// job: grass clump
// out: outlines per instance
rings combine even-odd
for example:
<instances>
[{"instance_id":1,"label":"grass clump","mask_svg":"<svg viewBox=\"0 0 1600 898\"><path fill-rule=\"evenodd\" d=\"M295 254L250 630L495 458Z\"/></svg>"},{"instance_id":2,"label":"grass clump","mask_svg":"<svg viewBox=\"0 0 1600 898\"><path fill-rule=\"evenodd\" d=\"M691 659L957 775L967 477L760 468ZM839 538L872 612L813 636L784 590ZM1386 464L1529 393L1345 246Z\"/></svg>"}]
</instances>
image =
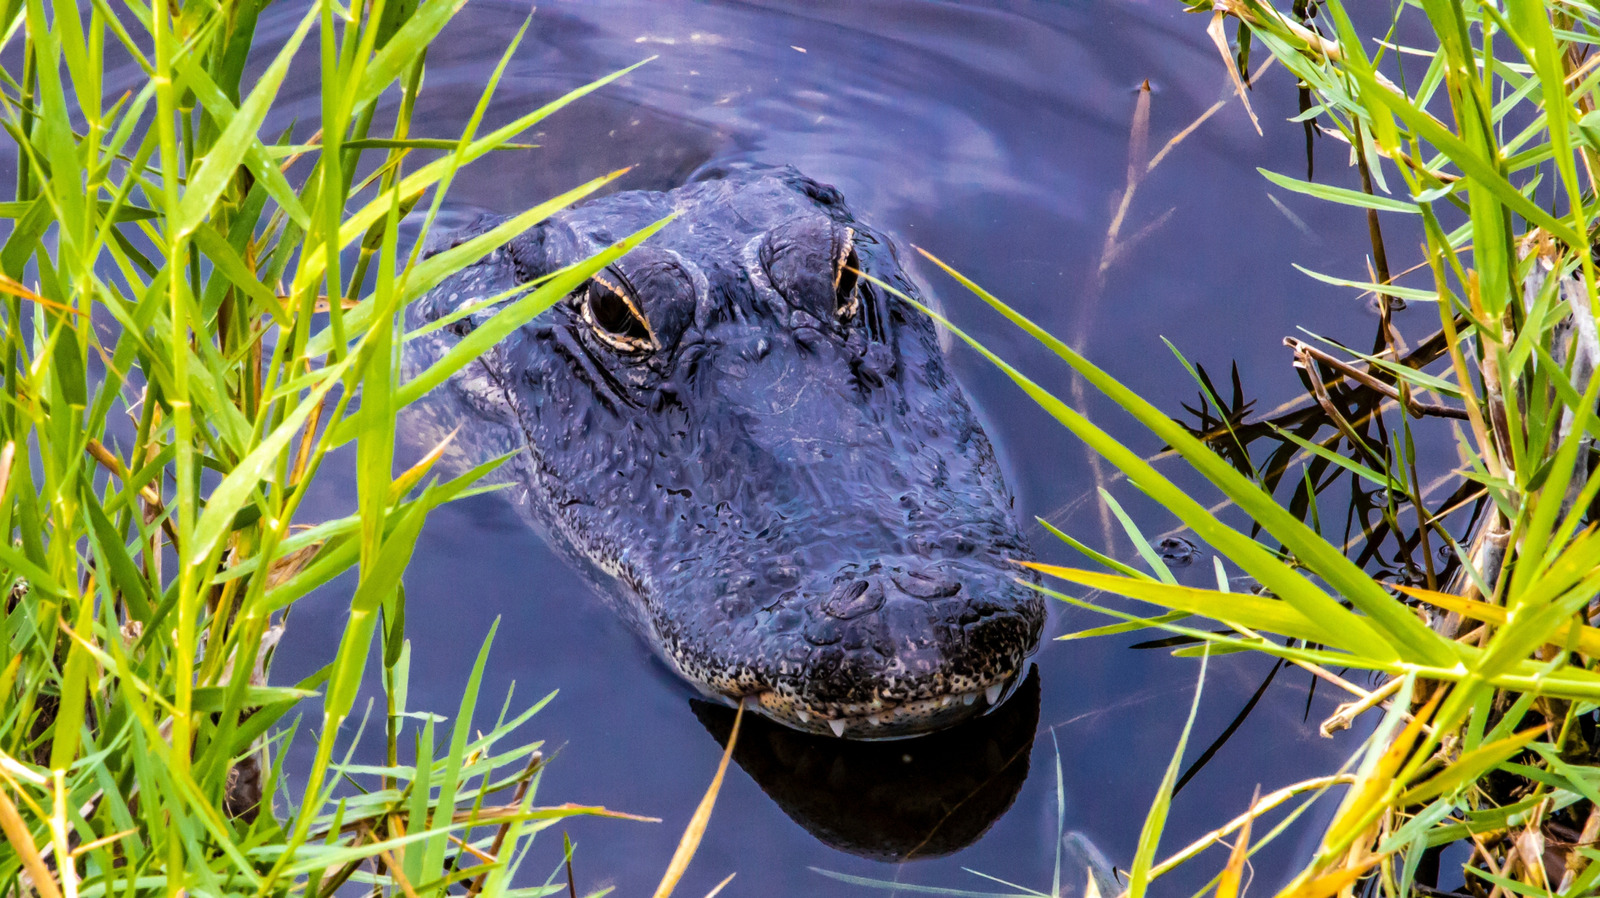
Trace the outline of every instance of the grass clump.
<instances>
[{"instance_id":1,"label":"grass clump","mask_svg":"<svg viewBox=\"0 0 1600 898\"><path fill-rule=\"evenodd\" d=\"M536 710L507 699L494 727L473 735L482 654L445 739L433 716L408 707L403 572L429 510L475 491L482 468L445 480L432 472L440 447L397 475L395 428L400 409L471 360L470 346L407 380L401 373L405 305L542 217L608 182L601 177L447 251L423 259L419 249L457 172L610 77L482 134L478 128L506 61L495 71L463 133L448 139L411 133L429 43L460 6L453 0L377 0L370 4L312 3L269 60L251 55L261 4L24 3L0 3L0 51L21 65L0 71L0 113L16 166L15 200L0 204L7 225L0 253L0 589L4 610L0 641L0 894L79 898L103 894L330 894L352 879L411 896L543 894L566 886L511 887L533 835L554 820L603 808L534 806L539 746L512 734ZM264 671L291 607L314 589L353 569L356 579L342 640L332 661L304 683L268 685ZM559 298L642 236L526 289L480 332L505 334ZM383 682L385 765L353 766L350 726L371 658ZM302 521L301 505L338 449L353 462L358 511L338 520ZM319 119L275 135L262 130L288 77L321 81ZM323 717L299 737L317 743L303 783L285 784L282 761L297 730L284 717L300 701L318 696ZM127 85L108 82L108 61L132 60L139 74ZM398 223L420 216L420 235L405 240Z\"/></svg>"},{"instance_id":2,"label":"grass clump","mask_svg":"<svg viewBox=\"0 0 1600 898\"><path fill-rule=\"evenodd\" d=\"M1117 514L1150 572L1129 567L1067 538L1092 564L1037 566L1065 586L1048 592L1065 602L1114 616L1117 623L1063 638L1156 628L1185 656L1247 651L1273 656L1355 693L1326 730L1371 712L1380 718L1346 769L1256 796L1234 820L1176 853L1160 845L1175 781L1168 771L1133 855L1125 895L1150 894L1173 868L1213 856L1217 872L1205 894L1239 895L1248 858L1283 830L1257 818L1288 805L1290 821L1322 793L1337 805L1316 850L1280 895L1593 895L1600 887L1600 632L1593 624L1600 589L1596 397L1600 393L1595 236L1600 220L1600 19L1589 6L1537 0L1474 4L1438 0L1404 3L1378 33L1362 32L1339 0L1280 9L1259 0L1201 0L1241 99L1251 56L1265 51L1298 79L1305 125L1349 154L1361 188L1341 188L1268 172L1273 184L1360 210L1373 244L1367 273L1312 275L1378 297L1379 338L1368 353L1327 341L1288 340L1309 395L1299 406L1254 419L1237 395L1225 403L1201 370L1202 426L1181 425L1004 303L946 267L963 285L1053 351L1086 386L1110 398L1170 449L1154 460L1142 457L1037 382L978 346L1034 400L1217 553L1215 589L1180 585L1126 515ZM1460 452L1453 472L1431 481L1416 446L1453 439ZM1352 498L1354 532L1319 512L1317 499L1338 483ZM1180 458L1222 497L1183 490L1159 469L1162 458ZM1408 335L1392 314L1407 302L1435 309L1436 325ZM1400 272L1383 233L1407 226L1421 247ZM1338 675L1344 669L1376 672L1384 683L1367 690ZM1465 865L1440 870L1445 847L1458 846ZM1156 607L1157 614L1112 600L1117 595Z\"/></svg>"}]
</instances>

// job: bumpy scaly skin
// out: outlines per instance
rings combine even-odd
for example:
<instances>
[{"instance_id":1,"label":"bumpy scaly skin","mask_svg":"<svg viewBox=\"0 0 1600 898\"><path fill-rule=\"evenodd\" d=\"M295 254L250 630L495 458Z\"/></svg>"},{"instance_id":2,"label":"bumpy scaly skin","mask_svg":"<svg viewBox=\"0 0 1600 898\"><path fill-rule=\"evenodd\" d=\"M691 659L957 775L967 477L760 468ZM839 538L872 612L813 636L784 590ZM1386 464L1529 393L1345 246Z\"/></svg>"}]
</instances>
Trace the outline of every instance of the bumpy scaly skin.
<instances>
[{"instance_id":1,"label":"bumpy scaly skin","mask_svg":"<svg viewBox=\"0 0 1600 898\"><path fill-rule=\"evenodd\" d=\"M852 738L890 738L934 730L997 704L1040 639L1045 607L1016 561L1030 558L990 443L942 358L931 321L911 307L866 282L842 297L839 265L852 245L862 270L915 296L888 240L853 218L837 192L785 168L733 173L668 192L620 193L562 212L437 288L411 308L413 328L583 258L673 211L677 218L600 278L626 284L649 327L649 351L623 352L594 327L582 290L516 333L434 393L427 410L439 430L461 428L457 441L473 460L515 450L507 469L515 499L554 544L581 563L676 669L709 695L738 700L791 727ZM420 369L494 312L488 308L408 344L407 364ZM455 243L494 224L491 220L452 237Z\"/></svg>"}]
</instances>

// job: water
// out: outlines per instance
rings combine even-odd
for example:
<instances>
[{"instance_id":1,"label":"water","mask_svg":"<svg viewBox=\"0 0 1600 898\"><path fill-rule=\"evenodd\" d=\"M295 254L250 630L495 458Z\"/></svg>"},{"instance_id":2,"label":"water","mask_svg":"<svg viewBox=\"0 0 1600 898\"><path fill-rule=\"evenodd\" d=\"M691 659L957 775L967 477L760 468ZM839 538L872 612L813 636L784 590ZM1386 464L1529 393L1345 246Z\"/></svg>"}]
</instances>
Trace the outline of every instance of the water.
<instances>
[{"instance_id":1,"label":"water","mask_svg":"<svg viewBox=\"0 0 1600 898\"><path fill-rule=\"evenodd\" d=\"M637 166L618 187L671 187L708 159L788 163L842 190L860 218L938 254L1072 343L1159 407L1176 412L1197 390L1160 338L1224 378L1231 363L1265 408L1301 393L1280 340L1299 326L1359 343L1369 341L1374 321L1361 301L1293 271L1291 260L1364 280L1365 225L1360 215L1271 189L1256 167L1303 175L1306 162L1291 80L1271 71L1251 94L1265 133L1259 136L1235 99L1176 146L1139 186L1123 225L1124 249L1101 278L1097 271L1128 168L1130 127L1141 82L1151 84L1149 147L1153 153L1230 91L1202 17L1183 15L1177 3L660 3L544 2L488 116L495 125L578 85L654 54L656 61L550 119L532 140L542 149L492 155L455 181L449 216L513 212L615 167ZM995 892L963 866L1047 891L1057 855L1057 759L1066 827L1125 867L1194 692L1196 662L1129 648L1137 636L1043 645L1036 680L979 734L957 734L905 761L886 749L852 757L766 729L750 733L679 895L700 895L734 872L725 895L877 894L807 869ZM542 783L541 803L580 801L663 818L663 824L573 819L579 891L613 885L625 896L652 891L718 762L727 718L701 705L496 497L481 497L434 513L406 579L413 650L411 707L452 710L483 636L500 619L482 704L492 710L514 681L519 707L554 689L560 695L523 730L555 756ZM1342 698L1321 687L1307 707L1308 676L1284 673L1225 748L1177 797L1162 855L1244 810L1252 793L1333 771L1356 745L1354 735L1324 741L1314 729ZM1005 461L1023 521L1039 515L1109 553L1136 562L1126 539L1106 540L1086 451L972 352L956 349L952 361ZM415 130L426 137L456 135L527 6L474 0L434 47ZM1071 394L1065 367L923 264L920 277L958 322L1050 388ZM349 586L336 584L299 605L273 679L290 683L333 657ZM1262 658L1213 660L1190 758L1222 731L1268 671ZM1312 814L1253 862L1258 884L1272 888L1304 861L1323 812ZM1076 404L1140 453L1161 448L1107 403L1089 396ZM1106 484L1148 533L1165 533L1177 522L1123 482ZM280 123L313 117L319 86L306 74L290 84ZM305 519L349 513L355 487L333 478ZM1354 187L1341 146L1318 143L1319 179ZM1106 621L1056 607L1047 632L1053 636ZM1160 892L1191 892L1223 863L1220 853ZM547 836L526 868L540 879L559 859L559 839ZM1036 524L1029 532L1045 560L1079 561ZM933 803L975 795L928 839ZM1211 578L1209 552L1183 573L1196 584ZM1064 890L1079 893L1085 876L1069 862ZM287 28L292 9L263 24L267 34ZM1188 486L1195 481L1169 462L1164 470Z\"/></svg>"}]
</instances>

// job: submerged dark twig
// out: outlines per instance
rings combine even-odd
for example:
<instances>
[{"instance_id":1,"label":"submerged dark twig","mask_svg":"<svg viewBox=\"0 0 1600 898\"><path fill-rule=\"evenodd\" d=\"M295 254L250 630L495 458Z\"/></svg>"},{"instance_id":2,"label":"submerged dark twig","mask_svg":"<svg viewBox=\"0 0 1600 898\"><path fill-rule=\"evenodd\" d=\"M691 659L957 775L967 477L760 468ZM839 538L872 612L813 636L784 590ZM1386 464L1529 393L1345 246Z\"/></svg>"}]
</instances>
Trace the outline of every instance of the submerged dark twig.
<instances>
[{"instance_id":1,"label":"submerged dark twig","mask_svg":"<svg viewBox=\"0 0 1600 898\"><path fill-rule=\"evenodd\" d=\"M1172 796L1175 797L1192 778L1201 771L1230 739L1252 712L1273 681L1285 662L1280 658L1275 663L1265 678L1249 699L1216 739L1197 757L1181 775L1173 787Z\"/></svg>"}]
</instances>

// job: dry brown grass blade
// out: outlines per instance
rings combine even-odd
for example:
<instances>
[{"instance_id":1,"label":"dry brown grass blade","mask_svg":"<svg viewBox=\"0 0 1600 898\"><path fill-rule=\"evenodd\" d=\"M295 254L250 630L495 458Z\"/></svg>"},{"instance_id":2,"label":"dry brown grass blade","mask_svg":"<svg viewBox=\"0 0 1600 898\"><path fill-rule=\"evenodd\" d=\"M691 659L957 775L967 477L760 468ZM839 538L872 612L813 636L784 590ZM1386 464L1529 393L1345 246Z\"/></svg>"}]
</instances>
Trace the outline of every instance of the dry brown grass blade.
<instances>
[{"instance_id":1,"label":"dry brown grass blade","mask_svg":"<svg viewBox=\"0 0 1600 898\"><path fill-rule=\"evenodd\" d=\"M452 823L465 823L486 824L498 821L532 819L555 819L579 815L645 822L661 822L660 818L638 815L612 810L602 806L563 803L562 805L534 807L524 811L513 805L455 812L452 816Z\"/></svg>"},{"instance_id":2,"label":"dry brown grass blade","mask_svg":"<svg viewBox=\"0 0 1600 898\"><path fill-rule=\"evenodd\" d=\"M1358 383L1398 403L1417 419L1429 415L1459 420L1467 420L1467 414L1465 410L1439 404L1423 402L1408 393L1403 397L1395 387L1354 366L1295 337L1285 337L1283 343L1294 352L1298 364L1302 356L1312 358L1334 369L1348 379Z\"/></svg>"},{"instance_id":3,"label":"dry brown grass blade","mask_svg":"<svg viewBox=\"0 0 1600 898\"><path fill-rule=\"evenodd\" d=\"M511 805L517 807L521 806L533 777L542 767L544 759L541 752L533 751L518 781ZM496 857L500 855L512 824L506 821L499 827L491 844L489 853ZM488 874L486 870L472 882L467 891L466 898L475 898L485 885Z\"/></svg>"},{"instance_id":4,"label":"dry brown grass blade","mask_svg":"<svg viewBox=\"0 0 1600 898\"><path fill-rule=\"evenodd\" d=\"M461 850L473 856L483 863L489 864L498 863L497 859L489 854L484 852L465 841L453 835L447 835L449 841L453 843Z\"/></svg>"},{"instance_id":5,"label":"dry brown grass blade","mask_svg":"<svg viewBox=\"0 0 1600 898\"><path fill-rule=\"evenodd\" d=\"M1347 859L1339 863L1330 859L1330 852L1343 853L1355 846L1365 845L1381 819L1390 792L1427 728L1448 690L1440 688L1436 690L1410 721L1394 735L1374 764L1356 778L1323 836L1323 855L1315 867L1311 867L1288 894L1313 896L1333 893L1313 890L1333 881L1329 879L1353 870L1363 872L1382 858L1378 855L1354 865ZM1312 877L1312 869L1325 869L1335 868L1333 872ZM1299 889L1313 889L1302 893Z\"/></svg>"},{"instance_id":6,"label":"dry brown grass blade","mask_svg":"<svg viewBox=\"0 0 1600 898\"><path fill-rule=\"evenodd\" d=\"M1341 704L1333 715L1324 720L1320 726L1320 733L1325 738L1332 738L1334 733L1348 728L1356 717L1375 707L1386 704L1387 699L1393 696L1404 682L1403 678L1395 677L1379 689L1366 694L1355 702Z\"/></svg>"},{"instance_id":7,"label":"dry brown grass blade","mask_svg":"<svg viewBox=\"0 0 1600 898\"><path fill-rule=\"evenodd\" d=\"M71 857L77 858L112 843L133 835L137 835L141 831L135 828L105 836L83 844L72 850Z\"/></svg>"},{"instance_id":8,"label":"dry brown grass blade","mask_svg":"<svg viewBox=\"0 0 1600 898\"><path fill-rule=\"evenodd\" d=\"M1461 176L1447 172L1430 169L1418 163L1409 155L1401 151L1379 147L1370 148L1379 155L1392 161L1403 164L1408 168L1444 183L1453 183L1463 180ZM1318 125L1317 130L1320 135L1344 144L1354 150L1354 145L1350 138L1337 129ZM1415 265L1411 270L1417 270Z\"/></svg>"},{"instance_id":9,"label":"dry brown grass blade","mask_svg":"<svg viewBox=\"0 0 1600 898\"><path fill-rule=\"evenodd\" d=\"M40 898L63 898L54 878L35 845L30 831L7 793L7 785L0 781L0 832L4 833L7 842L16 853Z\"/></svg>"},{"instance_id":10,"label":"dry brown grass blade","mask_svg":"<svg viewBox=\"0 0 1600 898\"><path fill-rule=\"evenodd\" d=\"M1230 15L1253 27L1262 27L1258 12L1275 18L1273 26L1287 31L1305 47L1302 51L1332 62L1341 62L1346 55L1337 41L1326 38L1302 24L1286 17L1271 7L1255 8L1241 0L1216 0L1214 7L1216 13ZM1382 72L1375 71L1371 74L1379 85L1399 93L1403 93L1393 81Z\"/></svg>"},{"instance_id":11,"label":"dry brown grass blade","mask_svg":"<svg viewBox=\"0 0 1600 898\"><path fill-rule=\"evenodd\" d=\"M326 404L327 397L325 394L312 410L303 427L301 438L289 478L289 484L297 484L305 471Z\"/></svg>"},{"instance_id":12,"label":"dry brown grass blade","mask_svg":"<svg viewBox=\"0 0 1600 898\"><path fill-rule=\"evenodd\" d=\"M407 898L418 898L417 894L403 871L402 865L398 863L394 855L388 850L382 850L380 855L387 866L387 872L393 876L405 894Z\"/></svg>"},{"instance_id":13,"label":"dry brown grass blade","mask_svg":"<svg viewBox=\"0 0 1600 898\"><path fill-rule=\"evenodd\" d=\"M1172 151L1211 117L1227 106L1228 99L1226 95L1214 103L1170 139L1150 160L1147 171L1153 171L1165 158ZM1269 55L1263 63L1255 69L1250 78L1250 83L1256 83L1274 62L1276 57Z\"/></svg>"},{"instance_id":14,"label":"dry brown grass blade","mask_svg":"<svg viewBox=\"0 0 1600 898\"><path fill-rule=\"evenodd\" d=\"M735 877L737 873L731 873L717 884L704 898L715 898Z\"/></svg>"},{"instance_id":15,"label":"dry brown grass blade","mask_svg":"<svg viewBox=\"0 0 1600 898\"><path fill-rule=\"evenodd\" d=\"M1355 775L1346 773L1315 778L1281 788L1253 802L1249 809L1222 827L1201 837L1152 868L1151 873L1152 879L1167 873L1200 854L1226 837L1248 826L1252 819L1278 807L1297 795L1329 788L1335 785L1352 785L1356 780Z\"/></svg>"},{"instance_id":16,"label":"dry brown grass blade","mask_svg":"<svg viewBox=\"0 0 1600 898\"><path fill-rule=\"evenodd\" d=\"M686 870L702 839L736 743L745 706L741 700L721 761L708 789L690 820L664 875L654 894L654 898L669 898Z\"/></svg>"},{"instance_id":17,"label":"dry brown grass blade","mask_svg":"<svg viewBox=\"0 0 1600 898\"><path fill-rule=\"evenodd\" d=\"M128 472L119 459L113 454L98 440L92 437L86 441L86 451L103 467L121 480L126 481L128 476ZM146 485L140 489L139 493L145 500L161 509L161 501L153 489Z\"/></svg>"},{"instance_id":18,"label":"dry brown grass blade","mask_svg":"<svg viewBox=\"0 0 1600 898\"><path fill-rule=\"evenodd\" d=\"M1257 784L1250 807L1251 813L1246 815L1238 832L1227 863L1220 875L1215 894L1216 898L1236 898L1240 893L1244 866L1248 858L1251 830L1256 806L1260 799L1260 786Z\"/></svg>"},{"instance_id":19,"label":"dry brown grass blade","mask_svg":"<svg viewBox=\"0 0 1600 898\"><path fill-rule=\"evenodd\" d=\"M44 297L7 276L0 275L0 293L10 294L30 301L55 311L75 315L83 315L79 310Z\"/></svg>"},{"instance_id":20,"label":"dry brown grass blade","mask_svg":"<svg viewBox=\"0 0 1600 898\"><path fill-rule=\"evenodd\" d=\"M1220 52L1236 92L1252 122L1258 136L1264 136L1260 123L1248 99L1247 88L1231 55L1225 29L1226 14L1220 8L1214 12L1211 23L1207 26L1207 32Z\"/></svg>"},{"instance_id":21,"label":"dry brown grass blade","mask_svg":"<svg viewBox=\"0 0 1600 898\"><path fill-rule=\"evenodd\" d=\"M1549 876L1544 861L1544 855L1546 848L1546 840L1538 825L1544 820L1544 809L1540 808L1540 813L1530 818L1529 825L1523 828L1513 839L1516 855L1527 875L1524 880L1537 888L1548 891L1549 886Z\"/></svg>"},{"instance_id":22,"label":"dry brown grass blade","mask_svg":"<svg viewBox=\"0 0 1600 898\"><path fill-rule=\"evenodd\" d=\"M273 589L290 579L306 567L322 547L323 543L319 540L274 560L268 572L267 589Z\"/></svg>"},{"instance_id":23,"label":"dry brown grass blade","mask_svg":"<svg viewBox=\"0 0 1600 898\"><path fill-rule=\"evenodd\" d=\"M124 465L97 439L91 437L86 444L86 451L103 467L123 482L127 482L129 475ZM158 493L148 484L140 488L139 495L147 507L157 515L165 514L165 508ZM179 544L178 536L170 518L162 520L162 528L174 546ZM9 471L9 457L0 458L0 465ZM0 495L3 495L4 480L0 480Z\"/></svg>"}]
</instances>

